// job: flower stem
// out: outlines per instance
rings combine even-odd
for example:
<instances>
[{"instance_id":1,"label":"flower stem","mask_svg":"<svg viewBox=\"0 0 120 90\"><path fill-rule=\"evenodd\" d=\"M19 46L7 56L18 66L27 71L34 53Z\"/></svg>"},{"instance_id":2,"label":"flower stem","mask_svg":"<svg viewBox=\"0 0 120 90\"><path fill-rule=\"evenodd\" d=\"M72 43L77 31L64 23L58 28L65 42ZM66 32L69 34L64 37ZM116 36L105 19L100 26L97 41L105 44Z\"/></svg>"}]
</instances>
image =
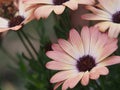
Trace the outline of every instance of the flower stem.
<instances>
[{"instance_id":1,"label":"flower stem","mask_svg":"<svg viewBox=\"0 0 120 90\"><path fill-rule=\"evenodd\" d=\"M28 52L32 59L33 58L34 60L34 57L26 44L24 40L19 31L18 30L17 34L24 46Z\"/></svg>"},{"instance_id":2,"label":"flower stem","mask_svg":"<svg viewBox=\"0 0 120 90\"><path fill-rule=\"evenodd\" d=\"M25 39L26 39L30 46L33 50L36 55L38 55L37 51L36 50L29 39L24 32L24 31L21 30L21 32Z\"/></svg>"},{"instance_id":3,"label":"flower stem","mask_svg":"<svg viewBox=\"0 0 120 90\"><path fill-rule=\"evenodd\" d=\"M98 90L102 90L102 88L98 82L100 81L95 80L95 84L96 84Z\"/></svg>"}]
</instances>

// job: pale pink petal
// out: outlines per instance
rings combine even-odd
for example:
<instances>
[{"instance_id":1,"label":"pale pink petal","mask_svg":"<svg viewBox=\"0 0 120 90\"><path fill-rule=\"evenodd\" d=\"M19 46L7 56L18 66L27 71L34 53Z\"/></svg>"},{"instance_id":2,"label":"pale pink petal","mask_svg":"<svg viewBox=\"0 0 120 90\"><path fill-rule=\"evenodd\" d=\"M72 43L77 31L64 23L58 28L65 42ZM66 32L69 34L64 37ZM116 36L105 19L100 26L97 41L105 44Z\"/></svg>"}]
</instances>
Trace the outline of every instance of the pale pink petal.
<instances>
[{"instance_id":1,"label":"pale pink petal","mask_svg":"<svg viewBox=\"0 0 120 90\"><path fill-rule=\"evenodd\" d=\"M55 90L65 81L61 81L61 82L56 83L53 90Z\"/></svg>"},{"instance_id":2,"label":"pale pink petal","mask_svg":"<svg viewBox=\"0 0 120 90\"><path fill-rule=\"evenodd\" d=\"M109 57L98 64L100 66L108 66L116 64L119 64L120 62L120 56L112 56L110 57Z\"/></svg>"},{"instance_id":3,"label":"pale pink petal","mask_svg":"<svg viewBox=\"0 0 120 90\"><path fill-rule=\"evenodd\" d=\"M65 9L65 6L59 5L58 6L54 6L54 12L59 15L60 14L62 14Z\"/></svg>"},{"instance_id":4,"label":"pale pink petal","mask_svg":"<svg viewBox=\"0 0 120 90\"><path fill-rule=\"evenodd\" d=\"M93 12L94 14L99 16L102 17L106 18L111 19L111 14L109 14L109 13L102 10L96 8L92 6L86 6L86 10L87 9Z\"/></svg>"},{"instance_id":5,"label":"pale pink petal","mask_svg":"<svg viewBox=\"0 0 120 90\"><path fill-rule=\"evenodd\" d=\"M8 29L14 30L15 30L15 31L20 29L22 27L21 23L20 25L15 26Z\"/></svg>"},{"instance_id":6,"label":"pale pink petal","mask_svg":"<svg viewBox=\"0 0 120 90\"><path fill-rule=\"evenodd\" d=\"M80 54L76 51L78 50L74 50L76 49L71 45L72 44L67 41L63 39L59 39L58 42L62 49L67 53L77 60L78 58L79 60Z\"/></svg>"},{"instance_id":7,"label":"pale pink petal","mask_svg":"<svg viewBox=\"0 0 120 90\"><path fill-rule=\"evenodd\" d=\"M52 49L55 51L63 52L64 54L64 50L58 45L60 44L52 44Z\"/></svg>"},{"instance_id":8,"label":"pale pink petal","mask_svg":"<svg viewBox=\"0 0 120 90\"><path fill-rule=\"evenodd\" d=\"M84 4L91 5L95 4L95 0L78 0L79 5L80 4Z\"/></svg>"},{"instance_id":9,"label":"pale pink petal","mask_svg":"<svg viewBox=\"0 0 120 90\"><path fill-rule=\"evenodd\" d=\"M76 10L78 8L78 4L77 1L73 0L69 0L71 1L68 1L62 4L64 5L71 9L72 10Z\"/></svg>"},{"instance_id":10,"label":"pale pink petal","mask_svg":"<svg viewBox=\"0 0 120 90\"><path fill-rule=\"evenodd\" d=\"M95 73L99 73L101 75L106 75L110 72L109 71L107 67L99 67L95 70L98 72Z\"/></svg>"},{"instance_id":11,"label":"pale pink petal","mask_svg":"<svg viewBox=\"0 0 120 90\"><path fill-rule=\"evenodd\" d=\"M62 81L67 79L70 78L74 77L75 75L79 73L77 70L69 70L67 71L62 71L55 74L50 80L51 83L54 83Z\"/></svg>"},{"instance_id":12,"label":"pale pink petal","mask_svg":"<svg viewBox=\"0 0 120 90\"><path fill-rule=\"evenodd\" d=\"M109 12L112 14L116 12L116 7L117 9L116 5L117 3L116 0L109 0L109 2L106 0L98 0L103 7ZM118 0L118 1L119 1L120 0ZM115 3L116 3L116 4L115 4Z\"/></svg>"},{"instance_id":13,"label":"pale pink petal","mask_svg":"<svg viewBox=\"0 0 120 90\"><path fill-rule=\"evenodd\" d=\"M108 18L102 17L98 15L92 14L85 14L80 17L86 20L103 20L110 21L110 19Z\"/></svg>"},{"instance_id":14,"label":"pale pink petal","mask_svg":"<svg viewBox=\"0 0 120 90\"><path fill-rule=\"evenodd\" d=\"M97 24L96 23L95 27L98 27L100 31L104 32L110 27L111 23L112 22L101 22Z\"/></svg>"},{"instance_id":15,"label":"pale pink petal","mask_svg":"<svg viewBox=\"0 0 120 90\"><path fill-rule=\"evenodd\" d=\"M66 54L61 52L55 51L48 51L46 54L49 58L53 59L53 60L65 63L75 65L76 64L76 60L73 59L73 58Z\"/></svg>"},{"instance_id":16,"label":"pale pink petal","mask_svg":"<svg viewBox=\"0 0 120 90\"><path fill-rule=\"evenodd\" d=\"M10 30L9 28L0 28L0 33L3 32Z\"/></svg>"},{"instance_id":17,"label":"pale pink petal","mask_svg":"<svg viewBox=\"0 0 120 90\"><path fill-rule=\"evenodd\" d=\"M0 17L0 29L3 29L3 28L8 28L8 22L10 21L4 18ZM0 30L2 32L2 30ZM4 30L3 31L4 31Z\"/></svg>"},{"instance_id":18,"label":"pale pink petal","mask_svg":"<svg viewBox=\"0 0 120 90\"><path fill-rule=\"evenodd\" d=\"M84 73L85 72L80 72L80 74L79 72L77 76L77 74L73 77L66 80L65 81L63 84L62 89L62 90L66 90L68 88L74 88L81 79Z\"/></svg>"},{"instance_id":19,"label":"pale pink petal","mask_svg":"<svg viewBox=\"0 0 120 90\"><path fill-rule=\"evenodd\" d=\"M115 23L111 24L110 29L109 27L108 33L109 37L114 38L115 38L119 35L120 31L119 24L113 24Z\"/></svg>"},{"instance_id":20,"label":"pale pink petal","mask_svg":"<svg viewBox=\"0 0 120 90\"><path fill-rule=\"evenodd\" d=\"M108 44L104 46L103 51L98 61L100 61L104 59L114 52L118 47L117 44L118 40L117 39L113 39L115 40L111 40L114 42L108 43Z\"/></svg>"},{"instance_id":21,"label":"pale pink petal","mask_svg":"<svg viewBox=\"0 0 120 90\"><path fill-rule=\"evenodd\" d=\"M81 80L81 84L84 86L88 85L89 81L89 73L90 72L86 71L83 76Z\"/></svg>"},{"instance_id":22,"label":"pale pink petal","mask_svg":"<svg viewBox=\"0 0 120 90\"><path fill-rule=\"evenodd\" d=\"M46 66L48 69L57 70L72 70L76 69L76 66L68 64L67 64L60 62L55 61L51 61L47 63Z\"/></svg>"},{"instance_id":23,"label":"pale pink petal","mask_svg":"<svg viewBox=\"0 0 120 90\"><path fill-rule=\"evenodd\" d=\"M84 55L84 48L82 40L79 33L74 29L72 29L69 34L71 35L69 35L70 39L70 43L71 42L73 47L77 50L80 55L80 57Z\"/></svg>"},{"instance_id":24,"label":"pale pink petal","mask_svg":"<svg viewBox=\"0 0 120 90\"><path fill-rule=\"evenodd\" d=\"M90 46L90 40L91 38L89 28L86 26L82 28L81 32L81 36L83 43L84 49L85 51L84 50L85 55L88 55L89 54ZM87 37L87 38L86 39L86 37Z\"/></svg>"},{"instance_id":25,"label":"pale pink petal","mask_svg":"<svg viewBox=\"0 0 120 90\"><path fill-rule=\"evenodd\" d=\"M100 76L100 75L97 71L97 67L94 67L90 72L89 77L91 78L89 79L94 79L95 80L99 78Z\"/></svg>"},{"instance_id":26,"label":"pale pink petal","mask_svg":"<svg viewBox=\"0 0 120 90\"><path fill-rule=\"evenodd\" d=\"M54 9L54 7L50 5L43 5L39 6L35 11L34 14L37 19L43 18L47 18L51 13ZM43 12L44 12L44 13L43 14Z\"/></svg>"},{"instance_id":27,"label":"pale pink petal","mask_svg":"<svg viewBox=\"0 0 120 90\"><path fill-rule=\"evenodd\" d=\"M74 88L82 78L84 74L84 72L79 72L79 73L76 77L72 78L70 82L71 82L69 85L70 88Z\"/></svg>"},{"instance_id":28,"label":"pale pink petal","mask_svg":"<svg viewBox=\"0 0 120 90\"><path fill-rule=\"evenodd\" d=\"M22 1L26 4L53 4L52 0L24 0Z\"/></svg>"}]
</instances>

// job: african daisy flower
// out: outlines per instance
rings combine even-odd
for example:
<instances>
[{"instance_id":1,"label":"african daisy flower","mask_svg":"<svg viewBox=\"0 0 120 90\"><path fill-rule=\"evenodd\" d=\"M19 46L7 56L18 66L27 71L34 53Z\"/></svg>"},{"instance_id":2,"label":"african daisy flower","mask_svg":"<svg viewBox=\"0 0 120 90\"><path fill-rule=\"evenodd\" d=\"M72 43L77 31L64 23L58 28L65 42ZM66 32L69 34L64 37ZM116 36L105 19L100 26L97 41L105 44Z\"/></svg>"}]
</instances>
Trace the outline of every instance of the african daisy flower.
<instances>
[{"instance_id":1,"label":"african daisy flower","mask_svg":"<svg viewBox=\"0 0 120 90\"><path fill-rule=\"evenodd\" d=\"M110 1L106 0L97 0L99 1L99 5L95 6L87 6L86 8L94 13L92 14L86 14L82 16L83 19L90 20L100 20L103 22L100 22L94 26L96 26L99 27L100 31L105 32L107 29L108 31L108 35L111 37L117 37L119 35L120 31L120 0L108 0Z\"/></svg>"},{"instance_id":2,"label":"african daisy flower","mask_svg":"<svg viewBox=\"0 0 120 90\"><path fill-rule=\"evenodd\" d=\"M33 19L32 10L32 9L26 12L25 9L25 7L22 1L23 0L19 0L18 3L16 1L18 0L15 0L15 4L18 8L18 10L19 10L13 18L9 20L4 18L0 17L0 32L3 32L9 30L19 30L23 25L27 23Z\"/></svg>"},{"instance_id":3,"label":"african daisy flower","mask_svg":"<svg viewBox=\"0 0 120 90\"><path fill-rule=\"evenodd\" d=\"M115 64L120 63L120 57L118 56L113 56L107 57L111 54L117 49L117 39L112 39L108 37L107 33L101 33L97 28L93 27L89 28L87 27L83 27L83 28L81 31L81 35L74 29L70 30L69 36L69 40L60 39L58 40L58 44L53 44L52 47L53 51L49 51L45 54L50 58L54 60L49 62L45 66L49 69L55 70L59 70L61 71L57 73L51 78L50 82L52 83L56 83L54 90L56 90L62 83L62 90L66 90L68 88L74 88L77 84L80 81L82 85L86 86L89 82L89 79L98 79L100 75L107 75L109 72L108 68L106 66L112 65Z\"/></svg>"},{"instance_id":4,"label":"african daisy flower","mask_svg":"<svg viewBox=\"0 0 120 90\"><path fill-rule=\"evenodd\" d=\"M37 19L40 19L42 17L43 18L47 18L53 10L56 14L62 14L65 9L66 6L72 10L76 10L78 8L78 4L90 4L88 5L94 4L94 0L22 0L26 2L24 3L31 5L31 8L35 6L37 6L36 10L35 10L34 14Z\"/></svg>"}]
</instances>

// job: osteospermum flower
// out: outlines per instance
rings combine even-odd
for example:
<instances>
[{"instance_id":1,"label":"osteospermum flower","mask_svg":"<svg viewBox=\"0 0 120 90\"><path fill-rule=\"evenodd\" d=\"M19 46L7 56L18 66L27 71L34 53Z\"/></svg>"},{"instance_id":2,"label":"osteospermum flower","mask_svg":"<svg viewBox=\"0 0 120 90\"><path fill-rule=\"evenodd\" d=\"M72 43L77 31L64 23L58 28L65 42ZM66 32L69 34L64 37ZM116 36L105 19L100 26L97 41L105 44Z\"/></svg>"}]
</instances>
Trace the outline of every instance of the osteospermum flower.
<instances>
[{"instance_id":1,"label":"osteospermum flower","mask_svg":"<svg viewBox=\"0 0 120 90\"><path fill-rule=\"evenodd\" d=\"M56 14L62 14L65 8L65 6L66 6L72 10L76 10L78 8L78 4L91 4L89 5L94 4L94 0L22 0L26 2L24 3L31 5L30 9L31 8L35 6L37 6L36 10L35 10L34 14L36 17L38 19L42 17L43 18L47 18L53 10Z\"/></svg>"},{"instance_id":2,"label":"osteospermum flower","mask_svg":"<svg viewBox=\"0 0 120 90\"><path fill-rule=\"evenodd\" d=\"M110 1L106 0L98 0L99 2L100 3L96 6L87 6L86 8L94 13L92 14L86 14L82 16L83 19L90 20L99 20L103 21L99 23L94 26L100 27L98 28L103 32L104 32L109 29L108 33L110 37L117 37L119 35L120 31L120 7L119 3L120 5L120 0L108 0Z\"/></svg>"},{"instance_id":3,"label":"osteospermum flower","mask_svg":"<svg viewBox=\"0 0 120 90\"><path fill-rule=\"evenodd\" d=\"M9 30L18 30L25 24L32 20L34 17L32 14L33 9L30 10L26 12L25 10L25 6L22 1L23 0L19 0L17 3L17 0L15 2L16 7L18 7L18 11L19 10L13 18L9 20L5 18L0 17L0 32L3 32Z\"/></svg>"},{"instance_id":4,"label":"osteospermum flower","mask_svg":"<svg viewBox=\"0 0 120 90\"><path fill-rule=\"evenodd\" d=\"M45 66L49 69L55 70L59 70L61 71L57 73L51 78L50 82L52 83L56 83L54 90L62 84L62 90L66 90L68 88L74 88L77 84L80 81L82 85L86 85L89 83L89 79L98 79L100 75L107 75L109 72L108 68L106 66L112 65L115 64L120 63L120 57L118 56L113 56L107 57L111 54L117 49L117 39L112 39L108 37L107 33L101 33L97 28L93 27L89 28L87 27L83 27L83 29L81 31L81 35L74 29L70 30L69 36L69 40L60 39L58 40L58 44L53 44L52 47L53 51L49 51L45 54L50 58L54 60L49 62Z\"/></svg>"}]
</instances>

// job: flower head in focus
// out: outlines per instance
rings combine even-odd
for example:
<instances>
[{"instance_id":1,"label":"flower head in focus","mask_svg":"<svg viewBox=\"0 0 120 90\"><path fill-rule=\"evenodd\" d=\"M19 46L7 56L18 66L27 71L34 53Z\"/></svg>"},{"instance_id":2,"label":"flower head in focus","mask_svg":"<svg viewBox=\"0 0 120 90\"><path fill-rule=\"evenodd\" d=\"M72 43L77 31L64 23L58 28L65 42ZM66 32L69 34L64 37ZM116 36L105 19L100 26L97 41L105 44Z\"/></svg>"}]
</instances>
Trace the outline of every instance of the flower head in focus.
<instances>
[{"instance_id":1,"label":"flower head in focus","mask_svg":"<svg viewBox=\"0 0 120 90\"><path fill-rule=\"evenodd\" d=\"M86 14L82 16L83 19L90 20L99 20L102 21L94 26L99 27L100 31L104 32L108 30L108 35L113 38L113 37L115 38L119 35L120 31L120 7L119 3L120 5L120 0L108 0L110 1L104 0L98 0L99 2L99 4L95 6L87 6L86 8L94 13L89 14Z\"/></svg>"},{"instance_id":2,"label":"flower head in focus","mask_svg":"<svg viewBox=\"0 0 120 90\"><path fill-rule=\"evenodd\" d=\"M14 5L15 3L15 5L18 10L18 11L13 18L9 19L11 20L4 18L0 17L0 32L2 32L10 30L19 30L22 26L30 21L35 17L32 15L33 9L30 10L26 12L25 10L25 6L23 2L21 1L23 0L15 0Z\"/></svg>"},{"instance_id":3,"label":"flower head in focus","mask_svg":"<svg viewBox=\"0 0 120 90\"><path fill-rule=\"evenodd\" d=\"M53 10L56 14L60 15L58 14L62 14L65 9L66 6L72 10L76 10L78 8L78 4L87 4L91 5L94 4L94 0L23 0L25 3L30 5L32 7L28 7L31 8L35 6L37 6L35 11L34 14L37 19L43 18L47 18L50 14Z\"/></svg>"},{"instance_id":4,"label":"flower head in focus","mask_svg":"<svg viewBox=\"0 0 120 90\"><path fill-rule=\"evenodd\" d=\"M59 70L61 71L57 73L51 78L50 82L52 83L56 83L54 90L56 90L62 83L62 90L66 90L68 88L74 88L77 84L80 81L82 85L86 86L89 82L89 79L94 79L94 80L98 79L100 75L107 75L109 72L108 68L106 66L112 65L115 64L120 63L120 57L118 56L113 56L107 57L111 54L117 49L117 39L112 39L108 37L107 33L101 33L97 28L93 27L89 28L87 27L83 27L82 31L81 29L81 34L80 34L74 29L70 30L69 36L69 40L60 39L58 40L58 44L53 44L52 47L53 51L49 51L45 54L50 58L54 60L49 62L45 66L49 69L55 70Z\"/></svg>"}]
</instances>

